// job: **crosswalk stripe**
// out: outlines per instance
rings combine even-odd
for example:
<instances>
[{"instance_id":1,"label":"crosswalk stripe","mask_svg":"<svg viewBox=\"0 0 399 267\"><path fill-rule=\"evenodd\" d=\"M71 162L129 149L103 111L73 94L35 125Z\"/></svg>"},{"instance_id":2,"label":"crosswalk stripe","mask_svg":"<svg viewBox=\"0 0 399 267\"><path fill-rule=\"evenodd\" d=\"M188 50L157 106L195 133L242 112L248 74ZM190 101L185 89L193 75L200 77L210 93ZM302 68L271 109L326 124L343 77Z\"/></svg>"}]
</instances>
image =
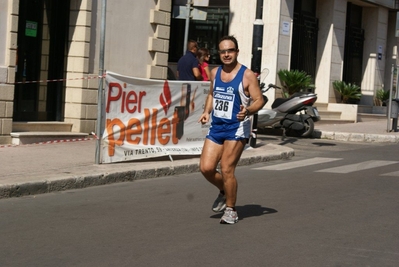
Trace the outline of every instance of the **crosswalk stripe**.
<instances>
[{"instance_id":1,"label":"crosswalk stripe","mask_svg":"<svg viewBox=\"0 0 399 267\"><path fill-rule=\"evenodd\" d=\"M338 160L342 160L342 158L334 158L314 157L316 158L304 159L305 160L292 161L285 163L278 164L270 166L261 167L255 168L252 169L256 170L286 170L295 168L299 167L303 167L311 165L319 164Z\"/></svg>"},{"instance_id":2,"label":"crosswalk stripe","mask_svg":"<svg viewBox=\"0 0 399 267\"><path fill-rule=\"evenodd\" d=\"M399 176L399 171L394 171L396 172L384 173L386 174L381 174L381 176Z\"/></svg>"},{"instance_id":3,"label":"crosswalk stripe","mask_svg":"<svg viewBox=\"0 0 399 267\"><path fill-rule=\"evenodd\" d=\"M380 167L392 164L398 163L398 161L391 161L373 160L369 160L371 161L367 161L354 164L345 165L337 167L320 170L316 171L317 172L339 173L348 173L358 171L365 170L373 168Z\"/></svg>"}]
</instances>

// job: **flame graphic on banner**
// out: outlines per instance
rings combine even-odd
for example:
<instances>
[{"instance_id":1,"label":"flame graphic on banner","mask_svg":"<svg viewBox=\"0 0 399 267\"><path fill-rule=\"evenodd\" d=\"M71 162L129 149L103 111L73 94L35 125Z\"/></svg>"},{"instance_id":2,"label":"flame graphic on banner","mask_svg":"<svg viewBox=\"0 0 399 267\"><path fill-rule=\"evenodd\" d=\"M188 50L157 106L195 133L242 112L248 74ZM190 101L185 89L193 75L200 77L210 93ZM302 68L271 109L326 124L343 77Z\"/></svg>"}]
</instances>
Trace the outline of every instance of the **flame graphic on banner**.
<instances>
[{"instance_id":1,"label":"flame graphic on banner","mask_svg":"<svg viewBox=\"0 0 399 267\"><path fill-rule=\"evenodd\" d=\"M171 101L172 103L170 88L167 80L165 80L163 88L163 92L160 95L159 100L164 110L166 116L171 105Z\"/></svg>"}]
</instances>

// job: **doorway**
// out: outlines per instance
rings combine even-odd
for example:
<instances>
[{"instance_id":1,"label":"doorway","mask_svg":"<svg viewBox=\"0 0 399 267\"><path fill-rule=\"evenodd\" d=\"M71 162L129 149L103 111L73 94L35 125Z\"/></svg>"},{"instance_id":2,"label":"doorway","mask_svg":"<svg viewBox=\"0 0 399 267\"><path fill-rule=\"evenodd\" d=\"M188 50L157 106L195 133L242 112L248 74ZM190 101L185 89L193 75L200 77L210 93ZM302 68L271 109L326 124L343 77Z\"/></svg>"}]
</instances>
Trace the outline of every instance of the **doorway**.
<instances>
[{"instance_id":1,"label":"doorway","mask_svg":"<svg viewBox=\"0 0 399 267\"><path fill-rule=\"evenodd\" d=\"M53 0L20 0L17 45L17 56L15 82L14 106L13 121L62 121L63 117L65 86L65 59L67 44L69 21L70 0L57 1ZM58 81L46 82L49 80L56 80Z\"/></svg>"},{"instance_id":2,"label":"doorway","mask_svg":"<svg viewBox=\"0 0 399 267\"><path fill-rule=\"evenodd\" d=\"M318 30L318 19L316 16L316 0L296 0L294 7L294 21L292 42L291 55L291 70L297 70L304 71L314 79L316 75L317 48Z\"/></svg>"},{"instance_id":3,"label":"doorway","mask_svg":"<svg viewBox=\"0 0 399 267\"><path fill-rule=\"evenodd\" d=\"M348 2L347 7L346 27L345 38L345 47L343 71L343 80L347 83L352 83L360 86L362 81L363 50L365 35L364 31L362 28L362 12L363 10L361 6L358 6Z\"/></svg>"}]
</instances>

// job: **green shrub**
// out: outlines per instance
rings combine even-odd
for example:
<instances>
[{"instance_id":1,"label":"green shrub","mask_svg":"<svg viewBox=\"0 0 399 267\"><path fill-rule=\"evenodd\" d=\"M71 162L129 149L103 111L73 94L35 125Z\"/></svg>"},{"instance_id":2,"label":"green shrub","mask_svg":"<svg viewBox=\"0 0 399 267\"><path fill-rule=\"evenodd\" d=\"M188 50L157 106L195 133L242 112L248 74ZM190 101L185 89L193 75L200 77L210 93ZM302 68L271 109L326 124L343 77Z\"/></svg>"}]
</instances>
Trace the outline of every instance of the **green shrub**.
<instances>
[{"instance_id":1,"label":"green shrub","mask_svg":"<svg viewBox=\"0 0 399 267\"><path fill-rule=\"evenodd\" d=\"M361 93L361 89L358 85L349 83L345 83L344 81L335 81L331 84L333 84L333 88L339 93L340 93L342 103L348 103L353 101L354 100L356 101L360 99L362 95Z\"/></svg>"},{"instance_id":2,"label":"green shrub","mask_svg":"<svg viewBox=\"0 0 399 267\"><path fill-rule=\"evenodd\" d=\"M304 91L311 89L314 90L315 87L312 80L312 77L305 72L304 71L294 70L289 70L283 69L278 72L278 75L282 85L284 94L285 96L289 96L297 92Z\"/></svg>"},{"instance_id":3,"label":"green shrub","mask_svg":"<svg viewBox=\"0 0 399 267\"><path fill-rule=\"evenodd\" d=\"M385 91L383 88L376 90L375 99L375 105L380 106L384 106L388 103L386 103L389 98L389 91Z\"/></svg>"},{"instance_id":4,"label":"green shrub","mask_svg":"<svg viewBox=\"0 0 399 267\"><path fill-rule=\"evenodd\" d=\"M381 101L383 102L389 99L389 91L385 91L384 89L378 89L376 92L376 98Z\"/></svg>"}]
</instances>

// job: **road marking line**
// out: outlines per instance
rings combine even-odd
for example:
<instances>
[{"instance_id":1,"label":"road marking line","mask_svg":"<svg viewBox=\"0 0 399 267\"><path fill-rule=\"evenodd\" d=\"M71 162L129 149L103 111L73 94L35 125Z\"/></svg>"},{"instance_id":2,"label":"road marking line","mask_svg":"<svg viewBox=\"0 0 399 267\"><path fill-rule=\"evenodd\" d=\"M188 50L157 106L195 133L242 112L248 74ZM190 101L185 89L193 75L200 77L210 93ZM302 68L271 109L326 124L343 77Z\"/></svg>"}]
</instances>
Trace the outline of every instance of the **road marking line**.
<instances>
[{"instance_id":1,"label":"road marking line","mask_svg":"<svg viewBox=\"0 0 399 267\"><path fill-rule=\"evenodd\" d=\"M330 158L316 157L314 158L307 159L296 161L292 161L275 165L262 167L256 168L252 168L255 170L286 170L295 168L302 167L319 164L338 160L342 160L342 158Z\"/></svg>"},{"instance_id":2,"label":"road marking line","mask_svg":"<svg viewBox=\"0 0 399 267\"><path fill-rule=\"evenodd\" d=\"M382 174L379 176L399 176L399 171L394 171L396 172L385 173L387 174Z\"/></svg>"},{"instance_id":3,"label":"road marking line","mask_svg":"<svg viewBox=\"0 0 399 267\"><path fill-rule=\"evenodd\" d=\"M398 163L398 161L391 161L373 160L369 160L371 161L367 161L354 164L345 165L337 167L320 170L316 171L317 172L339 173L347 173L375 168L393 164Z\"/></svg>"}]
</instances>

